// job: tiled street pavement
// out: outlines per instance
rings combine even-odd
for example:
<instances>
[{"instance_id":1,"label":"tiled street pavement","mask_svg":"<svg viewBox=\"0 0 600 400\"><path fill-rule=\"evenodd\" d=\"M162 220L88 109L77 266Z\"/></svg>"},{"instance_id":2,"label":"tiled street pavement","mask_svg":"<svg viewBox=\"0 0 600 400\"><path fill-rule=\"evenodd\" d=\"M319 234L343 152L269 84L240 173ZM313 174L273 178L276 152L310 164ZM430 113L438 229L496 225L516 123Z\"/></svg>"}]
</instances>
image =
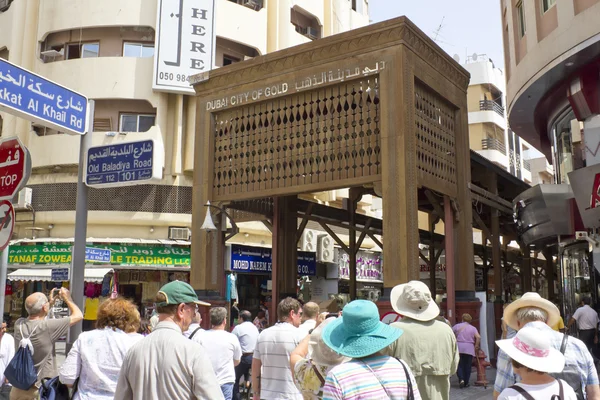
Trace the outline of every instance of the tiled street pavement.
<instances>
[{"instance_id":1,"label":"tiled street pavement","mask_svg":"<svg viewBox=\"0 0 600 400\"><path fill-rule=\"evenodd\" d=\"M450 400L468 400L491 399L493 391L493 384L495 379L496 369L489 367L486 370L486 374L488 382L487 388L480 386L473 386L477 375L474 368L471 377L471 387L460 389L458 383L456 376L451 377L451 381Z\"/></svg>"}]
</instances>

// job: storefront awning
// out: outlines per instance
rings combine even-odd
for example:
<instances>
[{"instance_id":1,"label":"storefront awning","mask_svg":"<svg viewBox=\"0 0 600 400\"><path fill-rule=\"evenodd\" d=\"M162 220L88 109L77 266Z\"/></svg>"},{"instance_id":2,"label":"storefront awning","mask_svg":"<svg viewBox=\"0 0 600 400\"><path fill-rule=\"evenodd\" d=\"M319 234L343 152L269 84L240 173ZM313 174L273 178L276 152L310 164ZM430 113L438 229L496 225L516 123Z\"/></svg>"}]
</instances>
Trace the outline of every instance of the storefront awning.
<instances>
[{"instance_id":1,"label":"storefront awning","mask_svg":"<svg viewBox=\"0 0 600 400\"><path fill-rule=\"evenodd\" d=\"M51 281L51 268L45 268L41 269L37 268L38 269L18 269L15 271L8 274L7 279L13 281ZM106 274L114 270L111 268L86 268L85 270L84 281L96 283L101 283Z\"/></svg>"}]
</instances>

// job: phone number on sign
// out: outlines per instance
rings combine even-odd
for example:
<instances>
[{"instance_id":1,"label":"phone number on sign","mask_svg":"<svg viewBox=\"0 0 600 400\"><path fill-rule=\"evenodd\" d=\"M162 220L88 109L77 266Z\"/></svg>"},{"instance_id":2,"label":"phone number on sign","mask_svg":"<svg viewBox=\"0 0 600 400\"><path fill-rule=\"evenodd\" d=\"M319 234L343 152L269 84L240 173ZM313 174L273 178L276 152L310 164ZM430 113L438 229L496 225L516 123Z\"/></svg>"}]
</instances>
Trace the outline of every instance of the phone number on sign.
<instances>
[{"instance_id":1,"label":"phone number on sign","mask_svg":"<svg viewBox=\"0 0 600 400\"><path fill-rule=\"evenodd\" d=\"M189 76L188 76L184 74L177 74L164 72L160 72L159 75L159 79L162 80L172 81L183 82L189 82Z\"/></svg>"}]
</instances>

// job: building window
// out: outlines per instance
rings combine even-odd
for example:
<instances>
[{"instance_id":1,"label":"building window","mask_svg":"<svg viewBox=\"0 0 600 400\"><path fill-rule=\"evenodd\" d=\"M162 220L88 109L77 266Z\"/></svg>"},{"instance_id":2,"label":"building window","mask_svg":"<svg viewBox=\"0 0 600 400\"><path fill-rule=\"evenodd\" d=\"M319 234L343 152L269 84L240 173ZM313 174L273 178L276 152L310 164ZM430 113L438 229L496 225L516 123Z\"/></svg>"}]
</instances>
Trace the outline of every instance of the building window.
<instances>
[{"instance_id":1,"label":"building window","mask_svg":"<svg viewBox=\"0 0 600 400\"><path fill-rule=\"evenodd\" d=\"M307 37L312 40L320 39L321 35L321 28L317 19L314 15L306 13L300 10L295 6L291 10L291 23L295 26L295 31Z\"/></svg>"},{"instance_id":2,"label":"building window","mask_svg":"<svg viewBox=\"0 0 600 400\"><path fill-rule=\"evenodd\" d=\"M552 7L556 4L556 0L541 0L542 4L542 13L544 13L546 12Z\"/></svg>"},{"instance_id":3,"label":"building window","mask_svg":"<svg viewBox=\"0 0 600 400\"><path fill-rule=\"evenodd\" d=\"M99 42L93 42L91 43L75 43L67 44L67 55L66 59L92 58L99 56Z\"/></svg>"},{"instance_id":4,"label":"building window","mask_svg":"<svg viewBox=\"0 0 600 400\"><path fill-rule=\"evenodd\" d=\"M123 46L123 57L154 57L154 44L149 44L129 42L125 42Z\"/></svg>"},{"instance_id":5,"label":"building window","mask_svg":"<svg viewBox=\"0 0 600 400\"><path fill-rule=\"evenodd\" d=\"M225 66L230 65L235 63L240 62L240 58L239 60L238 58L226 55L224 55L223 58L223 64L221 65Z\"/></svg>"},{"instance_id":6,"label":"building window","mask_svg":"<svg viewBox=\"0 0 600 400\"><path fill-rule=\"evenodd\" d=\"M518 25L519 37L524 37L526 33L525 15L524 12L523 2L522 0L517 3L516 8L518 21Z\"/></svg>"},{"instance_id":7,"label":"building window","mask_svg":"<svg viewBox=\"0 0 600 400\"><path fill-rule=\"evenodd\" d=\"M258 11L263 8L263 0L228 0L230 1L244 6L253 10Z\"/></svg>"},{"instance_id":8,"label":"building window","mask_svg":"<svg viewBox=\"0 0 600 400\"><path fill-rule=\"evenodd\" d=\"M149 130L155 123L155 115L149 114L142 114L124 113L120 115L120 132L145 132Z\"/></svg>"}]
</instances>

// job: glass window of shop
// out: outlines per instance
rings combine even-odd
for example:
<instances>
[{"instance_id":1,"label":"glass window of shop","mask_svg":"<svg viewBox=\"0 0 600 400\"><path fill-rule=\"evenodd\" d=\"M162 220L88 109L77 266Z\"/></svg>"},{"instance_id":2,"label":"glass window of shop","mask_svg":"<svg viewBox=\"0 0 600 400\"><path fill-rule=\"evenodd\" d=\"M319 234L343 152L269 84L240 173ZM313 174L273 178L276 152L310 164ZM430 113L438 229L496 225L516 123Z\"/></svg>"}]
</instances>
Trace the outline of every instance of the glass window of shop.
<instances>
[{"instance_id":1,"label":"glass window of shop","mask_svg":"<svg viewBox=\"0 0 600 400\"><path fill-rule=\"evenodd\" d=\"M565 312L565 316L570 316L577 308L584 297L591 297L595 303L597 297L595 287L596 277L591 262L588 242L584 243L579 243L565 247L562 253L561 262L561 273L562 277Z\"/></svg>"},{"instance_id":2,"label":"glass window of shop","mask_svg":"<svg viewBox=\"0 0 600 400\"><path fill-rule=\"evenodd\" d=\"M555 157L556 162L555 168L557 169L556 174L557 183L569 183L568 177L568 173L573 171L575 163L574 156L576 155L573 150L572 133L572 121L577 121L573 111L569 108L555 120L552 126L552 131L554 139Z\"/></svg>"}]
</instances>

